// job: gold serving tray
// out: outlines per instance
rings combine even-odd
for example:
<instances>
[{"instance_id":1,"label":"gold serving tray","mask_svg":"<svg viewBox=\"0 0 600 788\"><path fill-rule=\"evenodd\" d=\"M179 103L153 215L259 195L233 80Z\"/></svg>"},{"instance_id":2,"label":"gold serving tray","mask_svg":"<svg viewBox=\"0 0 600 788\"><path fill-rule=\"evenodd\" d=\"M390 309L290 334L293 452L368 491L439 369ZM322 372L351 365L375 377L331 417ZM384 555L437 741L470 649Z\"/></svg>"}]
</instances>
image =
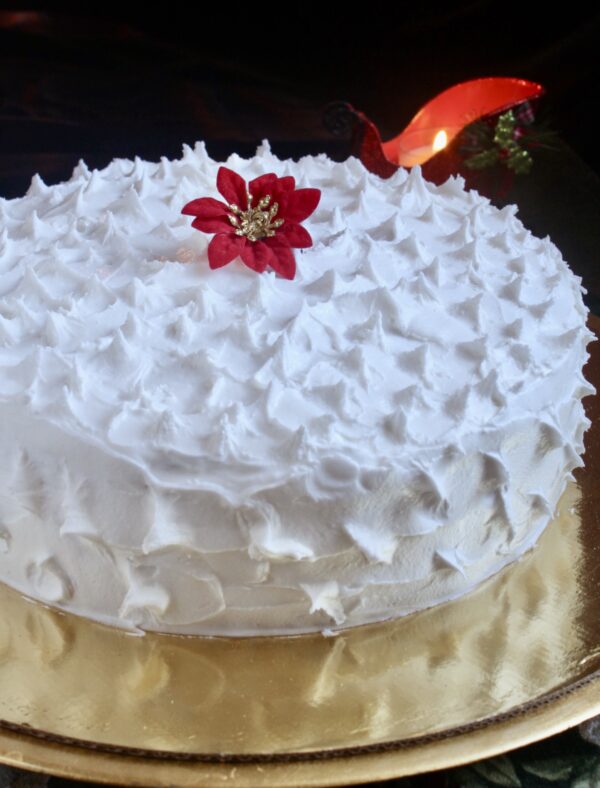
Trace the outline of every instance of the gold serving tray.
<instances>
[{"instance_id":1,"label":"gold serving tray","mask_svg":"<svg viewBox=\"0 0 600 788\"><path fill-rule=\"evenodd\" d=\"M337 785L385 779L465 763L502 752L562 731L600 712L600 534L598 516L600 453L599 396L585 400L593 426L586 436L586 464L562 496L557 517L543 533L535 549L463 598L397 620L355 628L330 637L199 638L148 633L142 638L43 606L0 584L0 762L62 776L129 785L157 786L230 785L241 786ZM586 375L600 390L600 350L593 343ZM598 335L600 319L589 322Z\"/></svg>"}]
</instances>

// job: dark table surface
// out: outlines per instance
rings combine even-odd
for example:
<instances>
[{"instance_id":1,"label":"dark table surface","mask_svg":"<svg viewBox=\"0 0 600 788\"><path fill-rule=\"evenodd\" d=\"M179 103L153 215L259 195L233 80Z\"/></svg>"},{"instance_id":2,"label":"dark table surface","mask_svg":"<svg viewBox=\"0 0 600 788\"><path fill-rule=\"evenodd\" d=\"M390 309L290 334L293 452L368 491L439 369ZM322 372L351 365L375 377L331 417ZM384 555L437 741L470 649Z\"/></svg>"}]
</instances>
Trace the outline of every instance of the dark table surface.
<instances>
[{"instance_id":1,"label":"dark table surface","mask_svg":"<svg viewBox=\"0 0 600 788\"><path fill-rule=\"evenodd\" d=\"M348 28L348 20L330 20L314 42L304 31L318 29L321 17L298 11L297 21L270 38L254 25L251 37L239 35L247 20L240 20L234 36L224 14L200 21L175 10L172 16L107 16L29 11L0 13L0 196L10 198L23 195L36 172L49 184L68 178L81 157L92 167L104 167L114 157L179 158L182 144L204 139L213 158L221 160L233 151L249 157L265 137L279 157L323 152L340 161L350 153L349 140L335 138L323 125L323 111L330 100L347 99L378 123L384 140L398 133L423 102L456 81L490 74L522 76L545 83L562 133L556 149L537 157L530 175L516 178L505 201L517 203L521 220L538 236L550 235L588 290L586 301L600 315L600 185L588 117L598 70L594 41L600 27L598 14L571 15L540 25L533 12L520 8L509 39L489 38L496 22L488 3L462 3L429 17L413 11L396 21L398 32L391 36L391 22L358 17ZM600 737L593 722L540 743L460 769L393 782L401 785L446 786L600 786ZM0 767L0 786L68 786L73 782ZM419 45L423 52L418 80L413 73ZM410 80L389 74L394 62ZM441 33L452 29L452 45Z\"/></svg>"}]
</instances>

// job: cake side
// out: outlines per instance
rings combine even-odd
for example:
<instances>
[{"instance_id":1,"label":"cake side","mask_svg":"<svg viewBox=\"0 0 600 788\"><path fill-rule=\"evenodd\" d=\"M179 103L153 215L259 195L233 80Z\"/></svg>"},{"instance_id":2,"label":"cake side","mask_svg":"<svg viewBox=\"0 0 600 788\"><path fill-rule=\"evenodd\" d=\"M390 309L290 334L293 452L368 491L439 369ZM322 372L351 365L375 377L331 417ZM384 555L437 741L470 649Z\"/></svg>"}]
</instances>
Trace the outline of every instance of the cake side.
<instances>
[{"instance_id":1,"label":"cake side","mask_svg":"<svg viewBox=\"0 0 600 788\"><path fill-rule=\"evenodd\" d=\"M233 263L215 272L206 265L207 241L179 212L187 200L213 192L217 167L200 142L177 162L114 161L99 173L79 164L69 182L47 188L36 175L26 198L0 202L0 431L5 451L0 468L0 579L35 598L122 626L206 634L261 634L354 625L419 609L465 592L530 547L550 518L571 470L580 464L586 420L580 399L594 390L581 377L589 338L580 284L549 239L535 239L516 218L514 205L500 212L454 178L440 188L423 181L418 167L383 181L353 159L337 164L322 156L280 161L264 142L251 160L230 157L227 163L248 179L271 170L322 190L322 203L307 223L315 244L298 255L298 275L292 282Z\"/></svg>"},{"instance_id":2,"label":"cake side","mask_svg":"<svg viewBox=\"0 0 600 788\"><path fill-rule=\"evenodd\" d=\"M359 624L408 613L464 594L531 547L550 518L566 481L562 447L550 444L547 429L531 420L520 422L504 432L489 434L487 446L461 452L441 451L431 463L437 484L422 471L403 478L392 473L376 491L345 501L299 503L299 486L289 483L237 508L227 504L216 494L151 487L140 470L39 422L34 432L15 409L8 408L2 437L20 447L15 455L4 454L0 468L3 478L11 477L10 496L2 494L3 524L0 570L2 580L32 597L119 626L195 634L291 633ZM25 451L18 439L28 429L33 433Z\"/></svg>"}]
</instances>

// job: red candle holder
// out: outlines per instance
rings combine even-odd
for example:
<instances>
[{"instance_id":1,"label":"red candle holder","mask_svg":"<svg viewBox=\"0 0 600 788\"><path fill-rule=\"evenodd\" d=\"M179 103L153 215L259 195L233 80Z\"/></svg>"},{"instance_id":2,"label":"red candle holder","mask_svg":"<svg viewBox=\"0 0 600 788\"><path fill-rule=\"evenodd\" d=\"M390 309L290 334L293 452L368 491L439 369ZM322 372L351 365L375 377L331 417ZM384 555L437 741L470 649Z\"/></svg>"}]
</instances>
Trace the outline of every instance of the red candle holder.
<instances>
[{"instance_id":1,"label":"red candle holder","mask_svg":"<svg viewBox=\"0 0 600 788\"><path fill-rule=\"evenodd\" d=\"M426 164L439 152L449 146L453 139L467 126L477 120L504 112L527 101L531 102L544 94L544 88L539 84L518 78L496 77L475 79L454 85L436 96L421 108L402 132L390 140L383 142L374 123L350 104L343 102L330 105L324 122L333 132L351 128L354 152L368 169L384 177L390 177L400 166L407 167Z\"/></svg>"}]
</instances>

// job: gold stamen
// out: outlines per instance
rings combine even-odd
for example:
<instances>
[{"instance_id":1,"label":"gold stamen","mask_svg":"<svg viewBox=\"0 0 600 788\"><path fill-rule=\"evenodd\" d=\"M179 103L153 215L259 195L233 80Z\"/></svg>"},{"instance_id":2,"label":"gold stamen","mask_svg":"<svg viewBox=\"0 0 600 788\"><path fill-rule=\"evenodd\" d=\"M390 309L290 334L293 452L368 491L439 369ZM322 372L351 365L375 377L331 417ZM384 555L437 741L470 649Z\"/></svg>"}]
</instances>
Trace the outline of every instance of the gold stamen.
<instances>
[{"instance_id":1,"label":"gold stamen","mask_svg":"<svg viewBox=\"0 0 600 788\"><path fill-rule=\"evenodd\" d=\"M251 241L255 241L265 237L271 237L275 235L275 230L284 223L284 218L275 218L279 208L278 203L274 203L269 207L272 197L268 195L263 196L256 207L252 207L253 196L247 191L247 209L243 212L236 203L232 203L228 206L233 215L227 216L230 222L236 229L234 234L247 237Z\"/></svg>"}]
</instances>

